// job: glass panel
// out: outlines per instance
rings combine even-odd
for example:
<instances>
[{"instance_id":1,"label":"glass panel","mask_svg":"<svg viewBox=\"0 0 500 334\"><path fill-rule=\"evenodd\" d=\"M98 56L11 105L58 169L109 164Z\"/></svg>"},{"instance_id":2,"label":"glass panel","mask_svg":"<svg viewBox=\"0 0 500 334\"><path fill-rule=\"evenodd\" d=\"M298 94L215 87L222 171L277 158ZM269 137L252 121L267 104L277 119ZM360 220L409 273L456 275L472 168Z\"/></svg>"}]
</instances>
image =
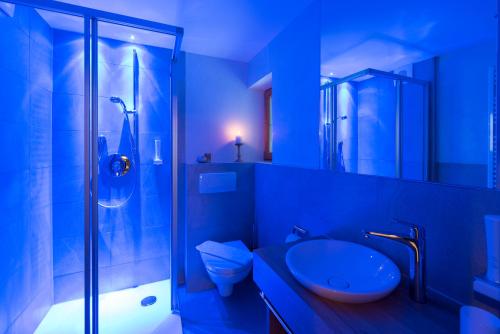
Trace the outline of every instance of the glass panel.
<instances>
[{"instance_id":1,"label":"glass panel","mask_svg":"<svg viewBox=\"0 0 500 334\"><path fill-rule=\"evenodd\" d=\"M320 127L319 132L320 140L321 160L322 168L328 169L332 167L331 144L332 129L331 116L333 112L333 108L331 107L330 98L332 91L332 86L328 86L324 85L320 91Z\"/></svg>"},{"instance_id":2,"label":"glass panel","mask_svg":"<svg viewBox=\"0 0 500 334\"><path fill-rule=\"evenodd\" d=\"M427 143L423 138L427 125L425 121L428 113L425 91L428 87L419 83L407 82L391 73L376 71L362 71L341 79L324 79L320 93L321 117L320 132L322 151L323 168L344 172L392 177L403 177L421 180L425 178L427 161L425 157L427 147ZM401 128L401 134L397 128Z\"/></svg>"},{"instance_id":3,"label":"glass panel","mask_svg":"<svg viewBox=\"0 0 500 334\"><path fill-rule=\"evenodd\" d=\"M337 125L338 136L337 143L337 165L338 163L337 170L345 172L358 172L358 152L364 152L363 148L359 149L357 109L357 88L351 83L347 82L337 86L337 94L338 98L337 107L338 112ZM360 124L363 124L363 120L361 120Z\"/></svg>"},{"instance_id":4,"label":"glass panel","mask_svg":"<svg viewBox=\"0 0 500 334\"><path fill-rule=\"evenodd\" d=\"M397 98L396 81L382 77L374 76L361 81L346 82L337 86L337 115L336 119L337 129L337 170L355 172L362 174L396 177L396 120Z\"/></svg>"},{"instance_id":5,"label":"glass panel","mask_svg":"<svg viewBox=\"0 0 500 334\"><path fill-rule=\"evenodd\" d=\"M151 333L161 325L168 326L170 310L170 102L170 66L173 38L159 34L106 23L99 23L98 62L99 128L98 132L99 160L98 192L99 216L99 327L101 333Z\"/></svg>"},{"instance_id":6,"label":"glass panel","mask_svg":"<svg viewBox=\"0 0 500 334\"><path fill-rule=\"evenodd\" d=\"M4 160L0 167L0 176L3 183L0 189L0 249L2 268L0 272L0 333L84 333L84 214L83 97L84 80L83 73L83 21L77 18L0 2L0 100L4 104L0 110L0 154Z\"/></svg>"}]
</instances>

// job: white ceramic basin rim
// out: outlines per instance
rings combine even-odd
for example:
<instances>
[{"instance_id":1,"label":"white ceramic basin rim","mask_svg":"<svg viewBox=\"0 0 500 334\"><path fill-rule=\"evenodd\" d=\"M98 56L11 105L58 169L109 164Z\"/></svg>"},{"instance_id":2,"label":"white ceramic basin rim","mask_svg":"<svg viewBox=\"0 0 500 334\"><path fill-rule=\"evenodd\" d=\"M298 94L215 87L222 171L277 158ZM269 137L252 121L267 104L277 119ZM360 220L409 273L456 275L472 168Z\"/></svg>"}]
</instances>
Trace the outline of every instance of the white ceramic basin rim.
<instances>
[{"instance_id":1,"label":"white ceramic basin rim","mask_svg":"<svg viewBox=\"0 0 500 334\"><path fill-rule=\"evenodd\" d=\"M293 246L288 251L286 257L286 263L293 276L303 285L313 292L321 296L335 301L351 303L363 303L375 301L388 295L397 287L400 281L400 271L393 261L386 256L368 247L351 242L327 239L305 241Z\"/></svg>"}]
</instances>

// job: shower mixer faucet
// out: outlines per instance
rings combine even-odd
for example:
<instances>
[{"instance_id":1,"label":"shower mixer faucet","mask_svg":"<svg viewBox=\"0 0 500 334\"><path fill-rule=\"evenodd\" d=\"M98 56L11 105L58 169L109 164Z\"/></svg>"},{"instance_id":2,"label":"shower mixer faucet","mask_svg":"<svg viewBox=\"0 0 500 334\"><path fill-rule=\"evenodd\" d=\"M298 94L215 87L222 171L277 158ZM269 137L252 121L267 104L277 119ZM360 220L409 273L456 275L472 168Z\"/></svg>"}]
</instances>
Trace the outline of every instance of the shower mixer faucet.
<instances>
[{"instance_id":1,"label":"shower mixer faucet","mask_svg":"<svg viewBox=\"0 0 500 334\"><path fill-rule=\"evenodd\" d=\"M126 175L130 171L131 163L130 159L127 156L118 154L115 154L110 156L109 161L109 165L110 171L113 176L118 177Z\"/></svg>"},{"instance_id":2,"label":"shower mixer faucet","mask_svg":"<svg viewBox=\"0 0 500 334\"><path fill-rule=\"evenodd\" d=\"M419 303L426 303L426 288L425 241L425 231L423 227L417 225L405 223L398 220L393 220L396 222L409 226L409 234L388 233L365 231L363 233L365 238L369 238L373 237L387 239L395 241L405 245L411 250L411 258L409 274L410 282L410 297L415 301Z\"/></svg>"}]
</instances>

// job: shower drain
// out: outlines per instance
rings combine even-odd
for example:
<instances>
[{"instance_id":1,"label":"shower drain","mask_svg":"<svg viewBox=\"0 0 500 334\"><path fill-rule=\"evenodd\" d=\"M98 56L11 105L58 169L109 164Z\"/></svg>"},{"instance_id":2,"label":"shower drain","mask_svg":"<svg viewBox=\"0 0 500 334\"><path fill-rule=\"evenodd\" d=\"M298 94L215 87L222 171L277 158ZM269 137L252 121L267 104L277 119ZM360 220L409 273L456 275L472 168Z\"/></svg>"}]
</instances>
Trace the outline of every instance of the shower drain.
<instances>
[{"instance_id":1,"label":"shower drain","mask_svg":"<svg viewBox=\"0 0 500 334\"><path fill-rule=\"evenodd\" d=\"M141 304L144 307L149 306L155 304L157 300L157 297L155 296L149 296L142 299Z\"/></svg>"}]
</instances>

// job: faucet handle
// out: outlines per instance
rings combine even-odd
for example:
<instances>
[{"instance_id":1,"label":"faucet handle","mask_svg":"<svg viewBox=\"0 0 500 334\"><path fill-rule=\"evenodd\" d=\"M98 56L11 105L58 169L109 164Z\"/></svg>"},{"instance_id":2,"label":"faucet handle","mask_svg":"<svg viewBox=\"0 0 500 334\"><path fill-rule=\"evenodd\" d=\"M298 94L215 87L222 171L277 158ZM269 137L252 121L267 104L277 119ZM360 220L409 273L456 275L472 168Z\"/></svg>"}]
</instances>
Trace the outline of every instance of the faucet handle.
<instances>
[{"instance_id":1,"label":"faucet handle","mask_svg":"<svg viewBox=\"0 0 500 334\"><path fill-rule=\"evenodd\" d=\"M410 226L410 227L414 225L416 224L414 224L404 220L398 219L400 218L392 218L392 222L395 223L403 225Z\"/></svg>"},{"instance_id":2,"label":"faucet handle","mask_svg":"<svg viewBox=\"0 0 500 334\"><path fill-rule=\"evenodd\" d=\"M416 224L395 218L391 220L395 223L407 226L410 228L410 233L411 237L416 238L420 238L424 236L425 234L425 228L421 225Z\"/></svg>"}]
</instances>

